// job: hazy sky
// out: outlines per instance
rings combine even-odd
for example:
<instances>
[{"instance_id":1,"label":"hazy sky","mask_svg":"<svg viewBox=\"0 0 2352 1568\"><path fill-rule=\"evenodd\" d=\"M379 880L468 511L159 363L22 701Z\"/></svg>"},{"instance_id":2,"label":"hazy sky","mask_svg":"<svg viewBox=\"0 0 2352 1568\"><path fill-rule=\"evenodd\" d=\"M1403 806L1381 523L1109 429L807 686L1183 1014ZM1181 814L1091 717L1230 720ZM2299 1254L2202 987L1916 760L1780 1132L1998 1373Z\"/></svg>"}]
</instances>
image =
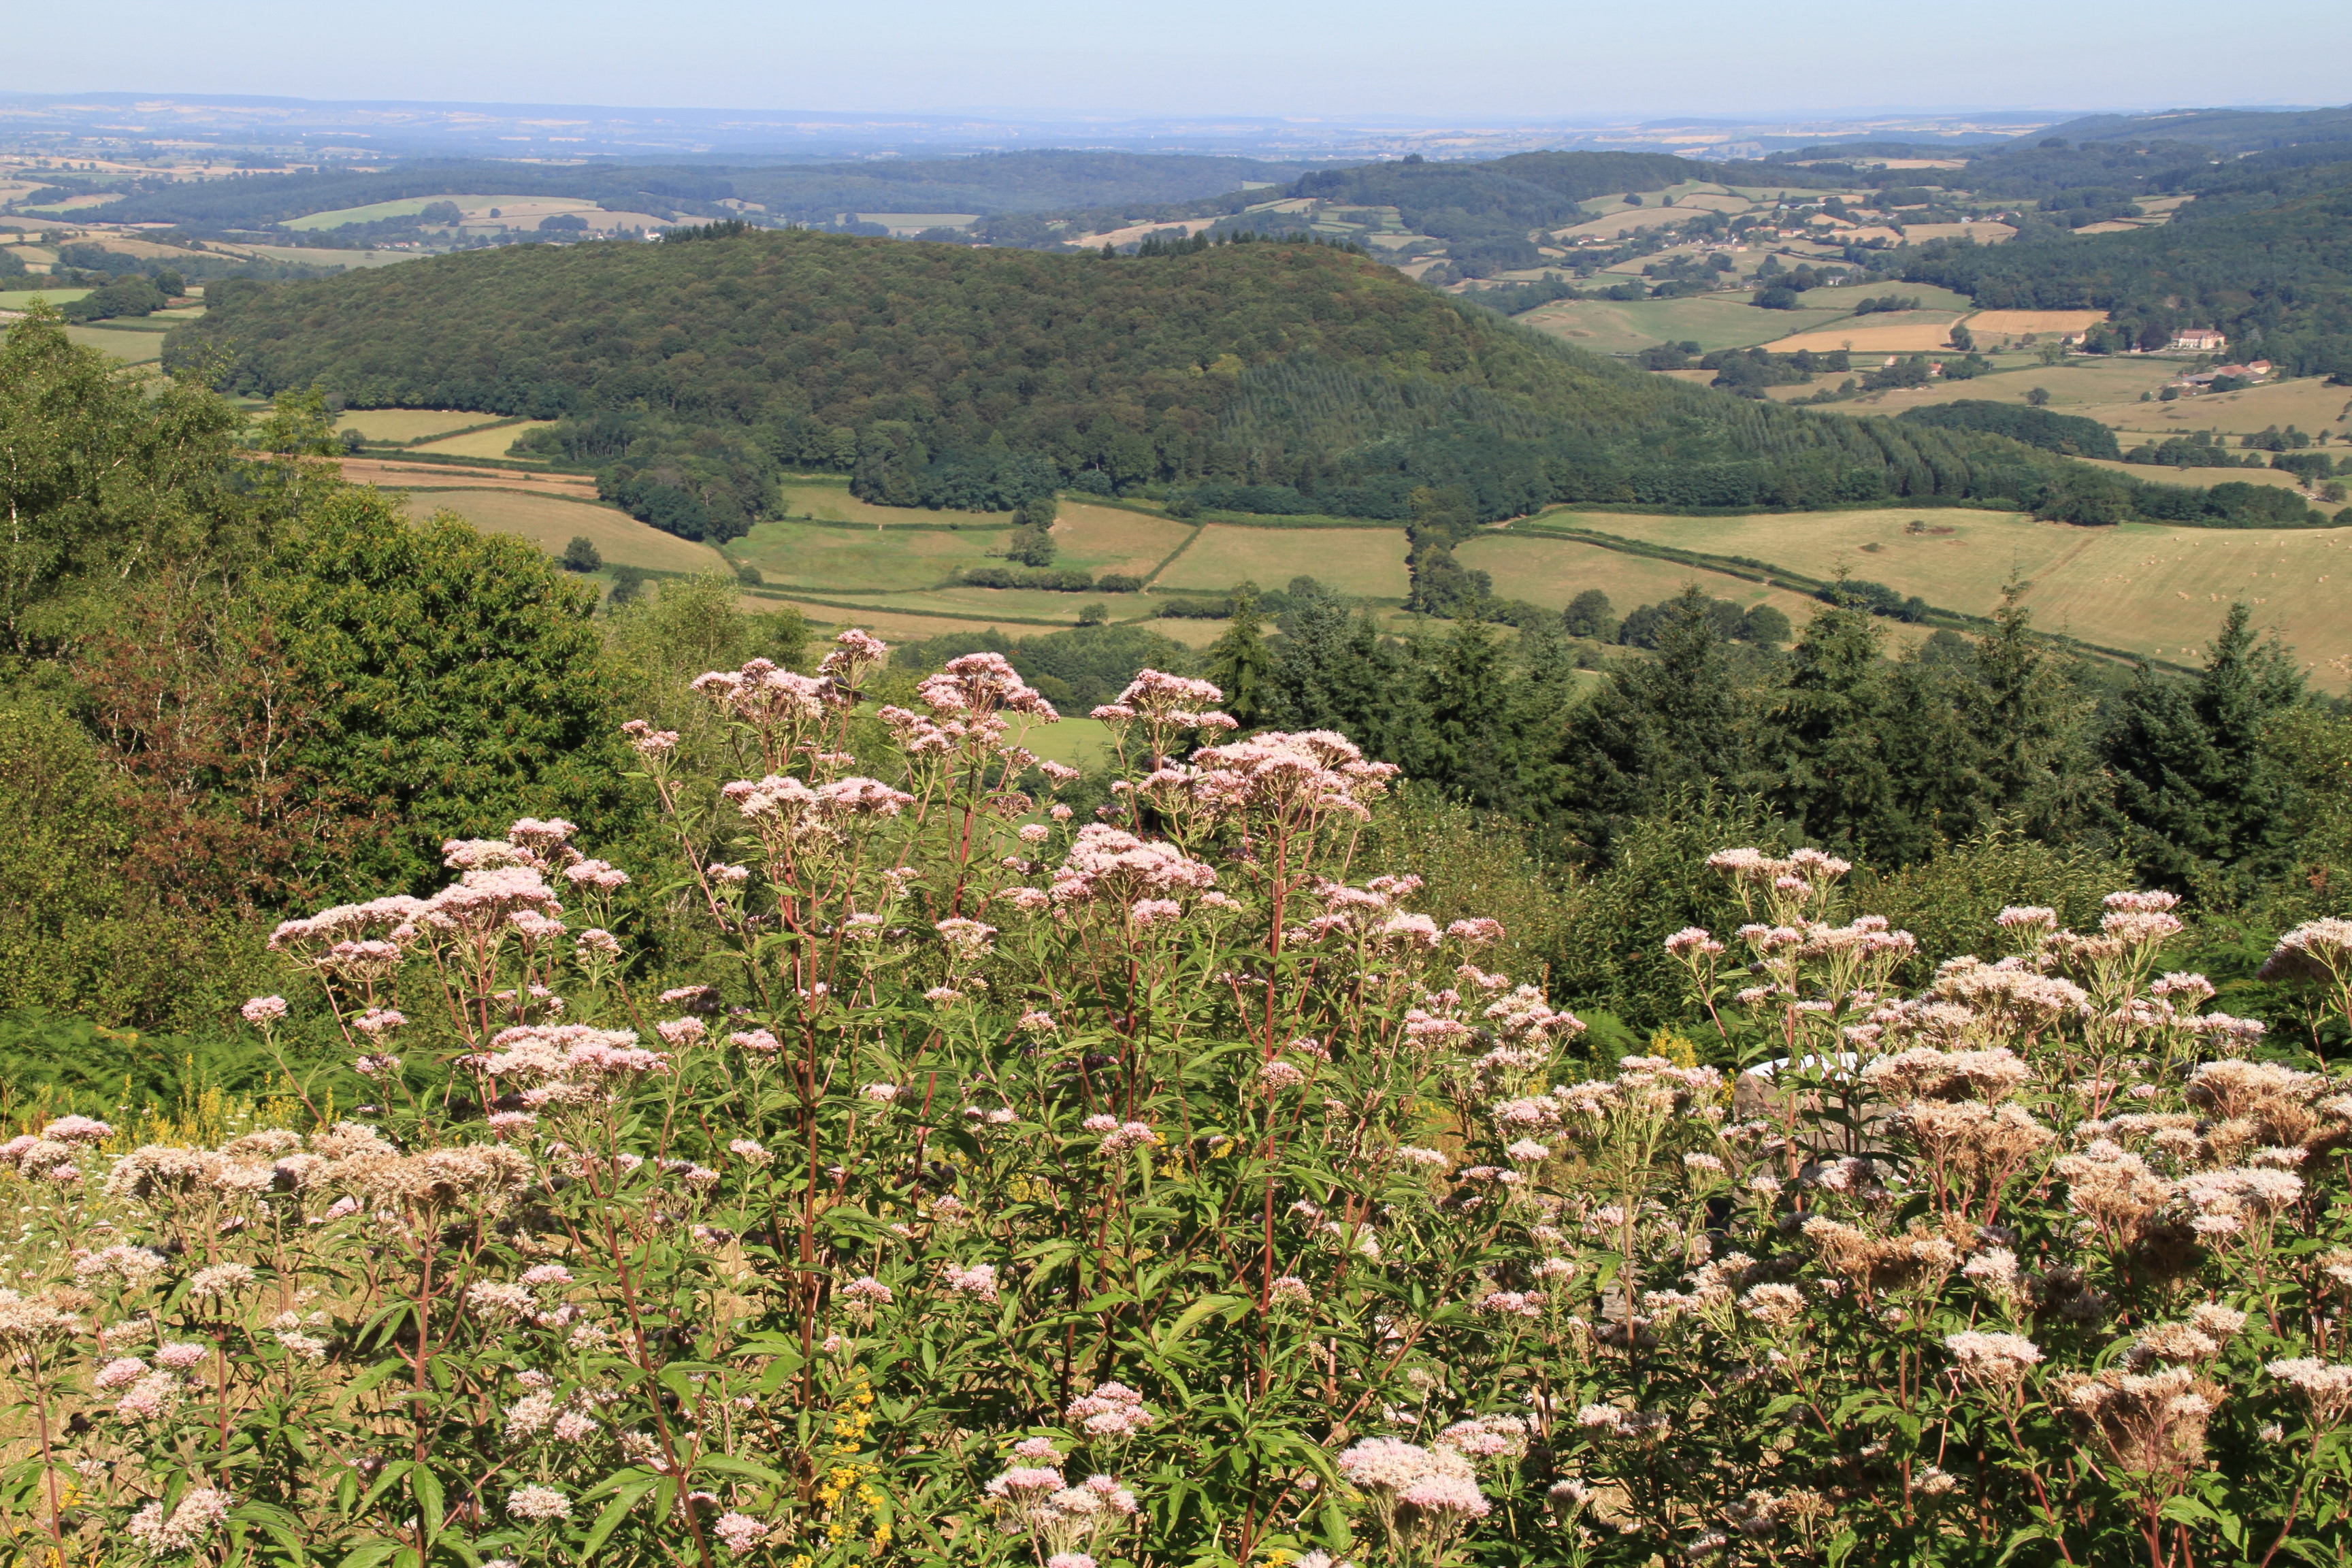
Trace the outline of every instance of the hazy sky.
<instances>
[{"instance_id":1,"label":"hazy sky","mask_svg":"<svg viewBox=\"0 0 2352 1568\"><path fill-rule=\"evenodd\" d=\"M625 105L1105 114L1423 114L1461 119L1817 113L1888 107L2119 108L2352 101L2352 5L2344 0L1869 0L1857 4L1780 5L1751 0L401 0L397 5L320 7L312 0L249 0L193 8L184 0L112 0L101 7L30 5L9 24L0 89L25 91L134 90Z\"/></svg>"}]
</instances>

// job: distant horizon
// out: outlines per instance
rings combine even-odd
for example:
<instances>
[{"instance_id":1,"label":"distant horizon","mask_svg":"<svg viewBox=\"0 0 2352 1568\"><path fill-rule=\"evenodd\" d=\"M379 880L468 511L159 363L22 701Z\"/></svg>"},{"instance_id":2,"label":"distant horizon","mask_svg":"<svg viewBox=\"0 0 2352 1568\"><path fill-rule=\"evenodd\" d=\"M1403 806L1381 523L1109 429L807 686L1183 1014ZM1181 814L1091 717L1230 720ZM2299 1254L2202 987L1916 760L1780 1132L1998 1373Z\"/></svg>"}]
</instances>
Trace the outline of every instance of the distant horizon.
<instances>
[{"instance_id":1,"label":"distant horizon","mask_svg":"<svg viewBox=\"0 0 2352 1568\"><path fill-rule=\"evenodd\" d=\"M1270 108L1168 112L1032 108L985 102L915 105L877 103L848 107L824 107L801 103L698 103L615 99L431 96L419 94L315 95L277 92L88 86L68 90L0 85L0 105L24 100L127 100L230 105L262 104L326 108L400 108L605 110L641 113L777 115L853 121L880 117L914 120L987 119L1018 125L1076 124L1127 125L1227 121L1471 129L1479 125L1556 125L1569 129L1700 125L1743 126L1763 122L1848 121L1890 116L2042 115L2071 119L2100 115L2138 116L2195 110L2231 110L2256 112L2305 112L2352 106L2352 91L2341 101L2227 100L2148 100L2136 102L2041 101L1891 101L1758 108L1748 111L1653 107L1612 112L1491 109L1480 115L1351 113Z\"/></svg>"}]
</instances>

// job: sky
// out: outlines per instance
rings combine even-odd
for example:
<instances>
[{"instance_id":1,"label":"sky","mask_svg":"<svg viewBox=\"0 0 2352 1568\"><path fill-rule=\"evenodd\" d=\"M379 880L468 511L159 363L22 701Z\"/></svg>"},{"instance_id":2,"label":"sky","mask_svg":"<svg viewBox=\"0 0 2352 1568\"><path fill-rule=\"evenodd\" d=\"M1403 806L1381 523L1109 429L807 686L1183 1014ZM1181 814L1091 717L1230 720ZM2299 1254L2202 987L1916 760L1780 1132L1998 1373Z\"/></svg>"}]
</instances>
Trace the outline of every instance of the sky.
<instances>
[{"instance_id":1,"label":"sky","mask_svg":"<svg viewBox=\"0 0 2352 1568\"><path fill-rule=\"evenodd\" d=\"M133 91L609 105L1108 116L1404 114L1478 120L1818 115L1889 109L2121 109L2352 102L2352 4L2332 0L1976 0L1782 6L1745 0L425 0L321 10L313 0L248 0L192 10L184 0L109 0L100 24L78 5L29 5L9 24L0 91Z\"/></svg>"}]
</instances>

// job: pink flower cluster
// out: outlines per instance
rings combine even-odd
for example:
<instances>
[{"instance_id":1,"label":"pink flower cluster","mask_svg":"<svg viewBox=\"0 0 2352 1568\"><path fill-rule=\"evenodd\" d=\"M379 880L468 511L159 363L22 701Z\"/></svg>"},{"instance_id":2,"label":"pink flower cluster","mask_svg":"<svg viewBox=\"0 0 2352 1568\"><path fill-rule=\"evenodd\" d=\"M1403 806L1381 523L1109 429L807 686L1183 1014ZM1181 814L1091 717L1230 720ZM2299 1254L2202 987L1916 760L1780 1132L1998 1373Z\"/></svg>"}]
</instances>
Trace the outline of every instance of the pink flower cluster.
<instances>
[{"instance_id":1,"label":"pink flower cluster","mask_svg":"<svg viewBox=\"0 0 2352 1568\"><path fill-rule=\"evenodd\" d=\"M1115 1381L1098 1384L1088 1394L1073 1400L1066 1411L1066 1417L1091 1436L1111 1439L1126 1439L1155 1424L1157 1417L1145 1405L1140 1393Z\"/></svg>"}]
</instances>

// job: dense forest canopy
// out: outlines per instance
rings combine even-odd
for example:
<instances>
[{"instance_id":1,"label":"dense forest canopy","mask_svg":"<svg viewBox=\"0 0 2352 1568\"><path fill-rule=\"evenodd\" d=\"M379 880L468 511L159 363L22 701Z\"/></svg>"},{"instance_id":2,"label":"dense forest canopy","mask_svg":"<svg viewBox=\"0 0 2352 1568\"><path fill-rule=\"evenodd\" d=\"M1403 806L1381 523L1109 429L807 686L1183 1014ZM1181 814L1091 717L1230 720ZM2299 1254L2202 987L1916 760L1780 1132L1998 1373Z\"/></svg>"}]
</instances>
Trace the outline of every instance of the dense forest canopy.
<instances>
[{"instance_id":1,"label":"dense forest canopy","mask_svg":"<svg viewBox=\"0 0 2352 1568\"><path fill-rule=\"evenodd\" d=\"M796 230L479 252L308 284L237 287L168 342L169 363L222 353L239 390L264 395L316 384L352 405L455 407L563 420L541 447L585 465L655 471L730 526L767 506L769 481L789 467L849 470L861 494L887 503L1003 507L1063 484L1104 491L1202 479L1292 486L1326 511L1403 520L1414 489L1457 489L1465 523L1519 515L1557 500L1795 506L1890 497L2007 500L2070 516L2078 496L2102 497L2084 521L2125 515L2139 490L2000 437L1873 420L1832 420L1670 382L1573 350L1427 289L1372 261L1315 244L1230 244L1151 258L1066 256L870 240Z\"/></svg>"}]
</instances>

